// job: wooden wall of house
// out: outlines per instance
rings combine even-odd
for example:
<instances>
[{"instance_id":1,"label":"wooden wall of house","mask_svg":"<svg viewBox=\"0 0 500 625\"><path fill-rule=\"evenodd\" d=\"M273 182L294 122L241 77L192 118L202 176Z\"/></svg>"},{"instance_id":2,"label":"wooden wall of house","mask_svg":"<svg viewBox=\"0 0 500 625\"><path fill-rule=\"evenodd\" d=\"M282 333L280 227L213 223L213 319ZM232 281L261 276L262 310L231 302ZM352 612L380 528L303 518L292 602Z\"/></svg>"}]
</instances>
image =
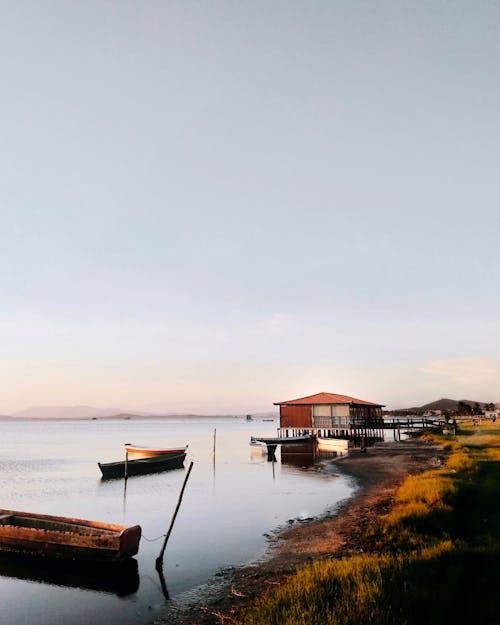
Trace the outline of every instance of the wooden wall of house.
<instances>
[{"instance_id":1,"label":"wooden wall of house","mask_svg":"<svg viewBox=\"0 0 500 625\"><path fill-rule=\"evenodd\" d=\"M312 428L312 409L310 405L280 405L280 428Z\"/></svg>"}]
</instances>

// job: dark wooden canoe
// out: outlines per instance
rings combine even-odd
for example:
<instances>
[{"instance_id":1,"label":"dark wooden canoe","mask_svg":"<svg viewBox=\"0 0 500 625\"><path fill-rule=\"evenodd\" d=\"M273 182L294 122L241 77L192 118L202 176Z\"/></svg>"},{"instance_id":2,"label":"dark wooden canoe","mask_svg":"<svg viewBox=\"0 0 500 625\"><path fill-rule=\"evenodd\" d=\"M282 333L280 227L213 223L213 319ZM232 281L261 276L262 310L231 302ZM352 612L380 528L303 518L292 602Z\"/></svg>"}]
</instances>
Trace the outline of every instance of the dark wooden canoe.
<instances>
[{"instance_id":1,"label":"dark wooden canoe","mask_svg":"<svg viewBox=\"0 0 500 625\"><path fill-rule=\"evenodd\" d=\"M165 456L157 456L149 458L143 458L132 460L107 463L97 463L102 473L103 478L107 479L114 478L124 478L126 472L128 476L132 476L158 472L162 471L182 468L187 453L181 453L177 455L166 454Z\"/></svg>"},{"instance_id":2,"label":"dark wooden canoe","mask_svg":"<svg viewBox=\"0 0 500 625\"><path fill-rule=\"evenodd\" d=\"M306 435L287 437L251 437L250 444L256 444L263 443L269 445L287 444L302 443L312 440L313 437L308 434Z\"/></svg>"},{"instance_id":3,"label":"dark wooden canoe","mask_svg":"<svg viewBox=\"0 0 500 625\"><path fill-rule=\"evenodd\" d=\"M0 510L0 551L11 552L36 556L98 562L118 562L131 557L138 552L141 530L139 525L129 527L94 521L7 510Z\"/></svg>"}]
</instances>

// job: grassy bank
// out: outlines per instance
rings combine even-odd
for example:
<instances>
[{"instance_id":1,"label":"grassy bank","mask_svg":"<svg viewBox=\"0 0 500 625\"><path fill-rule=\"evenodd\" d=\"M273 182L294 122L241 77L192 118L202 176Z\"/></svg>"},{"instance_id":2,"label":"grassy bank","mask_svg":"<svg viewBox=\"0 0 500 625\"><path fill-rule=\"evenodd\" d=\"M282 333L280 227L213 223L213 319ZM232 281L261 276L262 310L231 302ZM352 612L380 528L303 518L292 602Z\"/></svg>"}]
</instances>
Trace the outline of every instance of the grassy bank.
<instances>
[{"instance_id":1,"label":"grassy bank","mask_svg":"<svg viewBox=\"0 0 500 625\"><path fill-rule=\"evenodd\" d=\"M402 625L458 623L477 624L496 622L500 605L499 557L500 553L500 424L486 423L479 427L465 426L453 440L440 439L449 452L445 463L441 468L408 478L398 490L391 510L376 523L362 539L363 555L342 560L322 561L297 571L278 589L267 594L252 607L239 616L238 625L369 625L387 624Z\"/></svg>"}]
</instances>

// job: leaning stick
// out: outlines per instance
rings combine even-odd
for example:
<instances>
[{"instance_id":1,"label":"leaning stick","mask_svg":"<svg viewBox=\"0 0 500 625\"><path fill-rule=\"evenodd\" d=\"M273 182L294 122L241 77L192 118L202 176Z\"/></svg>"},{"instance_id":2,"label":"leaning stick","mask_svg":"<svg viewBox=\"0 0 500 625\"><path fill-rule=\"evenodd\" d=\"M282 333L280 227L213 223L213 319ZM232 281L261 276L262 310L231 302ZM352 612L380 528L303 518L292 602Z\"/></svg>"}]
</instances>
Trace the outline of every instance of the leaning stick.
<instances>
[{"instance_id":1,"label":"leaning stick","mask_svg":"<svg viewBox=\"0 0 500 625\"><path fill-rule=\"evenodd\" d=\"M166 546L172 530L183 496L185 488L191 472L193 466L193 462L191 461L181 489L177 504L174 513L167 533L160 553L156 561L156 568L161 567Z\"/></svg>"}]
</instances>

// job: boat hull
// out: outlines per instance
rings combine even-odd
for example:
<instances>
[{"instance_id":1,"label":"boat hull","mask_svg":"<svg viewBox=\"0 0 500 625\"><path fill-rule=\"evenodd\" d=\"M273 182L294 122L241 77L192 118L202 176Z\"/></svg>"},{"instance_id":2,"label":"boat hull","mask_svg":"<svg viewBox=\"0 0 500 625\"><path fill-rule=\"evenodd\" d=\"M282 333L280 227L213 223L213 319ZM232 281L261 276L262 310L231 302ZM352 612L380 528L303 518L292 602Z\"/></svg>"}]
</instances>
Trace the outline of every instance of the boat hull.
<instances>
[{"instance_id":1,"label":"boat hull","mask_svg":"<svg viewBox=\"0 0 500 625\"><path fill-rule=\"evenodd\" d=\"M339 453L347 453L349 446L349 441L344 439L327 438L321 437L317 437L317 444L320 449L336 451Z\"/></svg>"},{"instance_id":2,"label":"boat hull","mask_svg":"<svg viewBox=\"0 0 500 625\"><path fill-rule=\"evenodd\" d=\"M97 562L118 562L131 557L138 552L141 530L140 526L129 527L87 520L6 510L0 510L0 551L10 552L33 556Z\"/></svg>"},{"instance_id":3,"label":"boat hull","mask_svg":"<svg viewBox=\"0 0 500 625\"><path fill-rule=\"evenodd\" d=\"M139 446L129 444L125 444L125 449L129 459L132 460L144 458L165 457L169 455L172 456L177 456L187 452L187 445L182 447L174 448L159 448Z\"/></svg>"},{"instance_id":4,"label":"boat hull","mask_svg":"<svg viewBox=\"0 0 500 625\"><path fill-rule=\"evenodd\" d=\"M107 463L98 463L103 479L114 479L151 473L182 468L184 464L186 453L182 453L175 455L158 456L150 458L141 458L132 460Z\"/></svg>"},{"instance_id":5,"label":"boat hull","mask_svg":"<svg viewBox=\"0 0 500 625\"><path fill-rule=\"evenodd\" d=\"M267 445L290 444L299 443L303 443L312 440L313 437L310 435L302 435L304 436L288 437L251 437L250 444L256 444L263 443Z\"/></svg>"}]
</instances>

